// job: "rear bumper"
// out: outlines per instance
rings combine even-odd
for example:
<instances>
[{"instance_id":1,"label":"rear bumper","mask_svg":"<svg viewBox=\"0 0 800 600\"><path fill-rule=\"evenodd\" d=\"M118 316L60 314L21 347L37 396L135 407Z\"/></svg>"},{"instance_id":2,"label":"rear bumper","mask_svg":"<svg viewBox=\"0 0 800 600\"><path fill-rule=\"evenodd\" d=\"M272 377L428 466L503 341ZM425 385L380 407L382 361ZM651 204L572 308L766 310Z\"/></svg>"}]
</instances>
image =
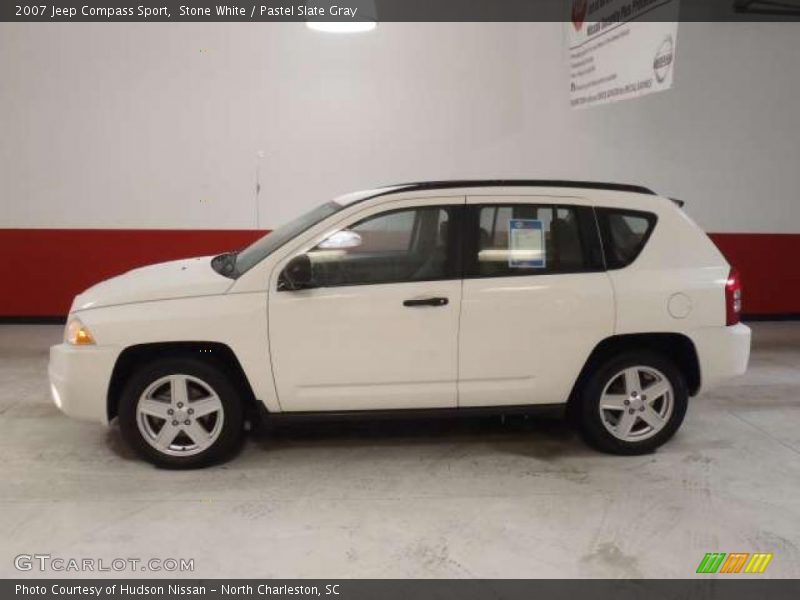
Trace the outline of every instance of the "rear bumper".
<instances>
[{"instance_id":1,"label":"rear bumper","mask_svg":"<svg viewBox=\"0 0 800 600\"><path fill-rule=\"evenodd\" d=\"M108 423L107 404L107 397L110 381L114 366L121 350L113 346L88 346L76 347L65 343L51 347L48 371L51 395L56 406L65 414L77 419Z\"/></svg>"},{"instance_id":2,"label":"rear bumper","mask_svg":"<svg viewBox=\"0 0 800 600\"><path fill-rule=\"evenodd\" d=\"M701 391L705 392L717 386L728 379L745 373L749 362L751 343L751 329L742 323L733 326L704 328L694 331L692 336L697 352L700 364L701 378Z\"/></svg>"}]
</instances>

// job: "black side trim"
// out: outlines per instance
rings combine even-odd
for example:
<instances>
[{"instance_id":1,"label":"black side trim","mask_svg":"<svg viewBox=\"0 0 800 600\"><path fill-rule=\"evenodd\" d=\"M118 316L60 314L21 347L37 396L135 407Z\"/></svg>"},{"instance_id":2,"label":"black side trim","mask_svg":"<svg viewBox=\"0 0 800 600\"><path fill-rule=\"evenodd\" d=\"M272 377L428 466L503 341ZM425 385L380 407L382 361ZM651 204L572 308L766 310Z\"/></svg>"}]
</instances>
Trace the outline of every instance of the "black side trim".
<instances>
[{"instance_id":1,"label":"black side trim","mask_svg":"<svg viewBox=\"0 0 800 600\"><path fill-rule=\"evenodd\" d=\"M518 415L541 416L545 415L562 416L566 409L566 403L559 404L471 407L423 409L363 410L335 411L298 411L274 413L261 412L267 420L274 422L314 421L371 420L406 419L457 418L484 416Z\"/></svg>"},{"instance_id":2,"label":"black side trim","mask_svg":"<svg viewBox=\"0 0 800 600\"><path fill-rule=\"evenodd\" d=\"M606 269L602 243L596 215L594 209L591 207L575 205L577 213L582 242L585 244L584 251L586 256L588 271L605 271Z\"/></svg>"}]
</instances>

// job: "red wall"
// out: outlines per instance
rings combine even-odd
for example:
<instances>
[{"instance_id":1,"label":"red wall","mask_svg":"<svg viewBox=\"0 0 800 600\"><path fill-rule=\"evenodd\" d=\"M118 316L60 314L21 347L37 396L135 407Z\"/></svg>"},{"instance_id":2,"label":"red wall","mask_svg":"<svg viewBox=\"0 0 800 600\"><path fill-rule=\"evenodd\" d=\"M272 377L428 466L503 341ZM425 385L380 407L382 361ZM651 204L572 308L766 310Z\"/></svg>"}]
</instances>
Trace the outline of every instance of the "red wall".
<instances>
[{"instance_id":1,"label":"red wall","mask_svg":"<svg viewBox=\"0 0 800 600\"><path fill-rule=\"evenodd\" d=\"M65 316L75 295L97 282L139 266L181 258L214 254L246 246L265 233L248 230L173 230L62 229L0 229L0 279L3 283L0 295L0 316Z\"/></svg>"},{"instance_id":2,"label":"red wall","mask_svg":"<svg viewBox=\"0 0 800 600\"><path fill-rule=\"evenodd\" d=\"M748 315L800 315L800 269L798 265L800 258L800 234L709 234L730 263L738 269L742 277L743 295L743 312Z\"/></svg>"},{"instance_id":3,"label":"red wall","mask_svg":"<svg viewBox=\"0 0 800 600\"><path fill-rule=\"evenodd\" d=\"M0 229L0 317L19 317L62 316L66 314L74 296L96 282L138 266L186 257L214 254L243 247L265 233L251 230L150 230ZM800 314L800 234L711 234L712 238L733 265L737 266L742 276L744 291L744 312L750 315Z\"/></svg>"}]
</instances>

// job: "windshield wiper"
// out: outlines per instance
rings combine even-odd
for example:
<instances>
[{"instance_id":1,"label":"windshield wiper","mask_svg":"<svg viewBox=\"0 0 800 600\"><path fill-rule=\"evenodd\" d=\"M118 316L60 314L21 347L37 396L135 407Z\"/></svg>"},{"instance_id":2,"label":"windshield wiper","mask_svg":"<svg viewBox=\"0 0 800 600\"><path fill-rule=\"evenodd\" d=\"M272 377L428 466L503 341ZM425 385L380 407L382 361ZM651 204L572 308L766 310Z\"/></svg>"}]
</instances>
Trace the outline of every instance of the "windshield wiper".
<instances>
[{"instance_id":1,"label":"windshield wiper","mask_svg":"<svg viewBox=\"0 0 800 600\"><path fill-rule=\"evenodd\" d=\"M221 275L232 279L236 279L238 275L236 268L236 257L239 251L234 251L221 254L213 258L211 264L212 268Z\"/></svg>"}]
</instances>

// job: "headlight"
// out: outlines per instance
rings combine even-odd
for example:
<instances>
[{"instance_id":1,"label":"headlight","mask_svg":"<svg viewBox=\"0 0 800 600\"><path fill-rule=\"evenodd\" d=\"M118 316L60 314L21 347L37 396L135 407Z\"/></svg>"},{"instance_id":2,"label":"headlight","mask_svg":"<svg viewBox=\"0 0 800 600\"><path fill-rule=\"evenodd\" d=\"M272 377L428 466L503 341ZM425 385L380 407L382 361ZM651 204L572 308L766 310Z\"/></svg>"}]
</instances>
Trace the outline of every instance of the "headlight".
<instances>
[{"instance_id":1,"label":"headlight","mask_svg":"<svg viewBox=\"0 0 800 600\"><path fill-rule=\"evenodd\" d=\"M68 323L65 332L65 342L72 345L92 345L96 343L92 335L86 326L77 318L73 316Z\"/></svg>"}]
</instances>

